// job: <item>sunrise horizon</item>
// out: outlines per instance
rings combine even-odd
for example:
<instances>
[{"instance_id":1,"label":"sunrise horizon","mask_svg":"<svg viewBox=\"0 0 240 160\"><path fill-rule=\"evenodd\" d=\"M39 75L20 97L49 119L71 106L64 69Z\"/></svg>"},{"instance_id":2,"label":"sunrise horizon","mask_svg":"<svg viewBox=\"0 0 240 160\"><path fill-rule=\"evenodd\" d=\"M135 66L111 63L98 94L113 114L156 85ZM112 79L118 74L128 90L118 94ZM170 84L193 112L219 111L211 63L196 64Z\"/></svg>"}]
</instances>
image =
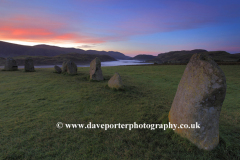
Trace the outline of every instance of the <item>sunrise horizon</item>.
<instances>
[{"instance_id":1,"label":"sunrise horizon","mask_svg":"<svg viewBox=\"0 0 240 160\"><path fill-rule=\"evenodd\" d=\"M92 48L86 49L80 48L78 47L74 47L70 45L65 45L61 46L57 44L40 43L23 42L13 41L1 41L4 42L20 45L27 46L31 46L44 45L57 47L66 48L72 48L84 50L85 51L94 50L96 49L90 49ZM134 57L138 55L149 55L158 56L158 54L171 52L174 50L169 51L156 53L144 53L138 52L133 54L129 54L123 53L125 55L133 58ZM176 50L173 51L189 51L199 49L203 49L204 51L204 48L197 48L193 49L190 49ZM97 51L114 52L118 52L122 53L122 52L115 50L95 50ZM236 54L240 53L240 52L233 53L227 52L231 54ZM223 50L213 50L216 51L225 51ZM206 50L209 51L214 51L212 50Z\"/></svg>"},{"instance_id":2,"label":"sunrise horizon","mask_svg":"<svg viewBox=\"0 0 240 160\"><path fill-rule=\"evenodd\" d=\"M30 46L42 44L67 48L78 48L84 50L111 51L116 51L132 57L141 54L147 54L156 56L161 53L172 51L203 49L210 51L225 51L232 54L236 53L240 53L240 20L240 11L236 8L240 8L240 2L235 0L213 2L215 1L191 1L185 0L180 2L175 0L166 2L160 2L155 0L149 1L144 0L140 2L134 0L130 2L126 1L94 0L84 1L68 0L64 0L60 2L54 0L46 4L44 1L30 1L24 0L20 2L12 0L0 0L0 12L2 16L0 18L0 40L6 42Z\"/></svg>"}]
</instances>

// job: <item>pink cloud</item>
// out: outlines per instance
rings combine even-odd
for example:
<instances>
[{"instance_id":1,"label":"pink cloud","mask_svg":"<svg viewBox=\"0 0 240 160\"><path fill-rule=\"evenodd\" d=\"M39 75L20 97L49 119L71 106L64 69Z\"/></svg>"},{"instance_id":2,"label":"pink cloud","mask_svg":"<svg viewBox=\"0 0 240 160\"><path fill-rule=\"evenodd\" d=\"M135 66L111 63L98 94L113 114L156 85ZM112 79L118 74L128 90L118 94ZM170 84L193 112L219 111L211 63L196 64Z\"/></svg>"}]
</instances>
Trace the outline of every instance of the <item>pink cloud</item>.
<instances>
[{"instance_id":1,"label":"pink cloud","mask_svg":"<svg viewBox=\"0 0 240 160\"><path fill-rule=\"evenodd\" d=\"M51 19L45 19L22 15L17 15L19 16L0 18L0 36L1 40L16 41L29 41L36 42L38 41L46 43L51 42L62 42L66 41L76 43L101 43L105 42L105 40L98 37L89 36L82 33L76 32L70 29L68 25L61 22L55 21Z\"/></svg>"}]
</instances>

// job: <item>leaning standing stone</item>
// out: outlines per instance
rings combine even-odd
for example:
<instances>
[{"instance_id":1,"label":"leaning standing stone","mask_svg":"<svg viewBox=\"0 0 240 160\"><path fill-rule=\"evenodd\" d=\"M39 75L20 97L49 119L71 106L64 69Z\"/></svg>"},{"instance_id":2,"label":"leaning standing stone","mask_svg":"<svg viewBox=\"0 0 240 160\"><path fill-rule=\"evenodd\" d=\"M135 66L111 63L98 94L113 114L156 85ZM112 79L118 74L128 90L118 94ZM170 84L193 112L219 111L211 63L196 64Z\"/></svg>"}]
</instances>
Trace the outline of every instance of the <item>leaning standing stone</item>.
<instances>
[{"instance_id":1,"label":"leaning standing stone","mask_svg":"<svg viewBox=\"0 0 240 160\"><path fill-rule=\"evenodd\" d=\"M99 58L95 58L95 59L91 61L90 66L90 78L91 80L95 80L100 81L104 79L102 73L101 66L101 62Z\"/></svg>"},{"instance_id":2,"label":"leaning standing stone","mask_svg":"<svg viewBox=\"0 0 240 160\"><path fill-rule=\"evenodd\" d=\"M67 73L72 75L77 74L77 66L74 62L70 61L68 61L67 64Z\"/></svg>"},{"instance_id":3,"label":"leaning standing stone","mask_svg":"<svg viewBox=\"0 0 240 160\"><path fill-rule=\"evenodd\" d=\"M112 78L108 81L108 86L111 88L119 89L123 89L123 85L121 77L120 77L119 73L116 72L113 76L114 77L110 77Z\"/></svg>"},{"instance_id":4,"label":"leaning standing stone","mask_svg":"<svg viewBox=\"0 0 240 160\"><path fill-rule=\"evenodd\" d=\"M226 80L225 76L223 72L220 68L208 55L202 54L194 54L191 58L185 70L180 82L173 102L169 114L169 122L173 124L177 124L178 126L175 131L177 133L183 137L185 137L201 149L210 150L214 149L218 145L219 141L219 118L222 105L225 98L226 90ZM199 129L185 129L177 128L182 124L188 124L189 128L192 124L196 124L196 122L201 125Z\"/></svg>"},{"instance_id":5,"label":"leaning standing stone","mask_svg":"<svg viewBox=\"0 0 240 160\"><path fill-rule=\"evenodd\" d=\"M59 66L55 65L54 67L55 71L56 72L60 74L61 72L62 74L62 70Z\"/></svg>"},{"instance_id":6,"label":"leaning standing stone","mask_svg":"<svg viewBox=\"0 0 240 160\"><path fill-rule=\"evenodd\" d=\"M28 72L34 72L35 71L34 66L33 59L31 58L26 58L25 61L25 71Z\"/></svg>"},{"instance_id":7,"label":"leaning standing stone","mask_svg":"<svg viewBox=\"0 0 240 160\"><path fill-rule=\"evenodd\" d=\"M9 71L13 71L18 70L17 62L12 58L10 57L9 56L6 60L5 66L4 70Z\"/></svg>"}]
</instances>

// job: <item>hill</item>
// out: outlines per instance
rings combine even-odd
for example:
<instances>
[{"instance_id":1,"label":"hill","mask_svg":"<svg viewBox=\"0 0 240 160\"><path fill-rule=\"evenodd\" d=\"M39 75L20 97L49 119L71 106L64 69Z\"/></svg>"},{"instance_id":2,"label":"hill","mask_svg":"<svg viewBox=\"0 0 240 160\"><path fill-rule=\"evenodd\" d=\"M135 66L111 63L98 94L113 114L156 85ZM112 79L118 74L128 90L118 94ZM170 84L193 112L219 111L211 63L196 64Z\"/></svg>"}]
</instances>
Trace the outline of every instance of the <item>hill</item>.
<instances>
[{"instance_id":1,"label":"hill","mask_svg":"<svg viewBox=\"0 0 240 160\"><path fill-rule=\"evenodd\" d=\"M77 64L89 64L94 58L98 57L102 62L107 61L116 61L116 59L107 55L103 55L85 54L74 53L70 53L68 54L63 54L55 56L50 57L48 56L25 56L27 55L21 56L13 57L17 62L17 64L21 66L24 65L25 61L25 60L27 57L31 57L33 59L34 63L34 65L61 65L64 61L69 60L70 60L76 63ZM0 60L0 65L3 66L5 65L6 59L1 57Z\"/></svg>"},{"instance_id":2,"label":"hill","mask_svg":"<svg viewBox=\"0 0 240 160\"><path fill-rule=\"evenodd\" d=\"M14 57L23 55L34 56L56 56L62 54L72 53L87 54L92 54L97 55L95 54L102 55L107 55L112 57L116 59L126 60L127 59L131 59L131 57L127 56L126 57L123 53L112 51L104 51L88 50L86 51L81 49L71 48L66 48L55 46L44 45L28 46L20 45L6 42L0 41L0 57L5 57L3 58L10 57Z\"/></svg>"},{"instance_id":3,"label":"hill","mask_svg":"<svg viewBox=\"0 0 240 160\"><path fill-rule=\"evenodd\" d=\"M151 60L155 58L156 58L156 56L150 55L149 55L142 54L138 55L132 58L135 60L141 60L142 61Z\"/></svg>"},{"instance_id":4,"label":"hill","mask_svg":"<svg viewBox=\"0 0 240 160\"><path fill-rule=\"evenodd\" d=\"M85 51L88 53L86 54L97 54L104 55L108 55L116 59L123 60L128 60L133 58L128 56L127 56L122 53L114 51L102 51L90 50Z\"/></svg>"},{"instance_id":5,"label":"hill","mask_svg":"<svg viewBox=\"0 0 240 160\"><path fill-rule=\"evenodd\" d=\"M151 60L152 62L165 63L188 63L188 62L193 54L198 53L206 53L210 55L216 62L236 62L239 60L240 56L240 54L231 54L225 51L209 51L201 49L194 49L196 50L185 51L187 50L179 51L173 51L165 53L158 54L158 55L155 59Z\"/></svg>"}]
</instances>

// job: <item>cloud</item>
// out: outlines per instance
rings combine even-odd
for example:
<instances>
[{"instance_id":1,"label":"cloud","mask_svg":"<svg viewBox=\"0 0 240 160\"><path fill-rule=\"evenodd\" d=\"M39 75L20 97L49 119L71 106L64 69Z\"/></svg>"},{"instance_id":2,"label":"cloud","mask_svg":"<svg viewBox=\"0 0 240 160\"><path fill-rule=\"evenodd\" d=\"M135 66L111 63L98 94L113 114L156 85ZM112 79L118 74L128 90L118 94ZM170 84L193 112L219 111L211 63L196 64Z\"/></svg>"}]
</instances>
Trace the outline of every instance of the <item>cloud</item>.
<instances>
[{"instance_id":1,"label":"cloud","mask_svg":"<svg viewBox=\"0 0 240 160\"><path fill-rule=\"evenodd\" d=\"M212 3L208 2L198 3L195 1L174 0L168 1L140 1L134 0L130 1L116 0L85 0L81 1L77 0L73 0L69 1L63 1L61 5L57 6L47 5L51 7L50 11L47 9L43 11L44 5L38 6L37 11L28 15L30 7L31 11L36 8L30 6L36 4L29 1L28 8L17 8L15 11L13 6L11 13L3 10L2 12L4 16L0 17L0 36L1 40L11 40L32 41L44 43L52 42L57 43L61 42L66 43L83 43L85 48L94 46L86 44L94 44L117 41L124 41L129 39L133 36L175 31L192 29L214 24L219 24L225 21L231 17L235 17L239 16L239 11L233 9L240 7L240 6L226 2ZM21 2L15 2L16 7ZM4 2L7 0L0 0L0 2Z\"/></svg>"},{"instance_id":2,"label":"cloud","mask_svg":"<svg viewBox=\"0 0 240 160\"><path fill-rule=\"evenodd\" d=\"M87 35L84 34L73 30L66 24L62 22L55 21L51 19L45 19L37 17L33 17L24 15L19 15L17 16L1 18L0 19L0 36L1 40L8 40L8 41L12 40L16 40L37 42L37 41L46 43L51 42L60 42L83 43L101 43L105 42L105 40L101 38Z\"/></svg>"},{"instance_id":3,"label":"cloud","mask_svg":"<svg viewBox=\"0 0 240 160\"><path fill-rule=\"evenodd\" d=\"M91 48L96 47L94 43L93 45L84 45L78 46L76 47L81 49L82 48Z\"/></svg>"},{"instance_id":4,"label":"cloud","mask_svg":"<svg viewBox=\"0 0 240 160\"><path fill-rule=\"evenodd\" d=\"M140 10L134 10L135 14L129 18L127 16L125 20L117 22L113 28L117 28L115 30L113 29L109 31L113 34L112 38L116 40L118 39L120 40L128 38L132 36L139 35L151 34L165 32L169 32L183 30L187 30L192 29L199 28L211 25L221 25L221 23L227 23L232 18L240 17L240 12L236 13L237 11L233 10L236 6L240 6L231 4L202 4L194 2L184 1L167 1L159 5L163 7L155 8L149 10L149 8Z\"/></svg>"}]
</instances>

